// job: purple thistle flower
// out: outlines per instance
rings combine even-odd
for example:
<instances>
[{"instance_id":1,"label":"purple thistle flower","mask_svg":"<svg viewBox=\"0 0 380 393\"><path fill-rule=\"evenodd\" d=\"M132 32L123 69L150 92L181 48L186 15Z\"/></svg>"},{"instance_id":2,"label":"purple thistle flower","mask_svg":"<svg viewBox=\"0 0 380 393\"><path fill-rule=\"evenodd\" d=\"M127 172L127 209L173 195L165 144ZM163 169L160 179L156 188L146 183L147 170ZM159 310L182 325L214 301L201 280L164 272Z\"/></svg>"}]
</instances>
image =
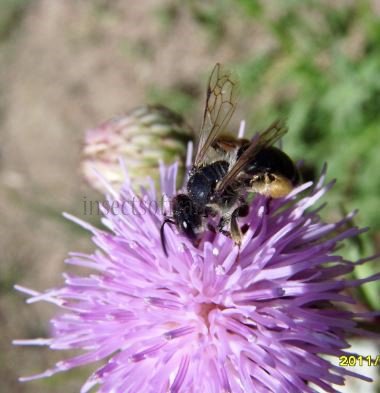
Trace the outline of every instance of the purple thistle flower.
<instances>
[{"instance_id":1,"label":"purple thistle flower","mask_svg":"<svg viewBox=\"0 0 380 393\"><path fill-rule=\"evenodd\" d=\"M55 350L80 349L82 354L58 363L51 369L22 381L45 377L82 365L104 360L104 365L94 372L81 389L81 393L87 393L97 384L101 393L154 392L226 392L314 392L313 384L328 392L336 392L332 385L343 385L347 375L370 380L329 362L322 355L340 356L347 353L347 337L353 334L365 334L357 326L357 319L371 317L370 313L357 314L337 305L355 303L345 290L379 278L379 274L360 280L344 278L358 265L367 262L370 258L353 262L345 260L334 252L340 242L360 234L362 230L347 226L353 215L333 224L323 223L318 214L320 207L313 207L333 184L324 185L325 172L317 184L308 183L299 187L285 198L270 200L257 195L251 203L249 215L240 221L247 228L240 248L222 234L206 230L197 248L173 227L167 226L166 234L169 257L165 256L160 243L159 229L163 219L162 211L151 208L159 204L153 185L139 196L134 194L127 180L119 193L110 188L109 203L116 202L125 208L123 214L113 214L105 208L103 222L108 230L101 230L72 217L66 216L91 231L97 250L91 255L72 253L67 263L93 269L95 273L82 277L65 274L65 286L41 293L17 286L17 289L30 295L28 304L41 300L57 304L65 312L52 321L52 338L14 341L20 345L46 345ZM169 198L176 192L176 165L161 169L161 189Z\"/></svg>"}]
</instances>

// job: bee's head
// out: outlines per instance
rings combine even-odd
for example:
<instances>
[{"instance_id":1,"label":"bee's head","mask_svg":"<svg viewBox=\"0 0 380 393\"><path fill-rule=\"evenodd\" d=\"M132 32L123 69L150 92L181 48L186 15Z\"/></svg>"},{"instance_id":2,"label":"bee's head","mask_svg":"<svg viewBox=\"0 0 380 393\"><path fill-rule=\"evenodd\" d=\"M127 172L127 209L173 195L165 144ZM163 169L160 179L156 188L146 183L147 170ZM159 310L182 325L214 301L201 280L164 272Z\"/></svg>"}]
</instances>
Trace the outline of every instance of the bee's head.
<instances>
[{"instance_id":1,"label":"bee's head","mask_svg":"<svg viewBox=\"0 0 380 393\"><path fill-rule=\"evenodd\" d=\"M164 231L164 227L166 223L175 224L180 231L182 233L191 240L194 241L196 238L196 233L199 228L202 224L202 216L201 211L189 196L184 194L178 194L173 198L172 203L172 210L173 216L172 218L166 217L161 226L160 232L162 247L164 252L167 257L168 255Z\"/></svg>"},{"instance_id":2,"label":"bee's head","mask_svg":"<svg viewBox=\"0 0 380 393\"><path fill-rule=\"evenodd\" d=\"M172 203L173 215L174 221L176 225L182 233L186 235L190 240L195 240L196 234L197 229L201 226L202 222L202 218L200 210L198 207L188 195L183 194L179 194L173 198Z\"/></svg>"}]
</instances>

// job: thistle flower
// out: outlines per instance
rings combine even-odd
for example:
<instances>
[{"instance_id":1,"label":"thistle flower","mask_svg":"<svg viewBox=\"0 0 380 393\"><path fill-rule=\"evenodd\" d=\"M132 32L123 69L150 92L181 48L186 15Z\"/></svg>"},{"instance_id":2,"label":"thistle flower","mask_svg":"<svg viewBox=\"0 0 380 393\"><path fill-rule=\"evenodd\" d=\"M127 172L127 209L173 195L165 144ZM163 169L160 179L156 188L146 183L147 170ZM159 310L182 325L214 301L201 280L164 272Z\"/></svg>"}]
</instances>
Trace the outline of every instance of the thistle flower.
<instances>
[{"instance_id":1,"label":"thistle flower","mask_svg":"<svg viewBox=\"0 0 380 393\"><path fill-rule=\"evenodd\" d=\"M272 201L257 195L250 205L250 212L240 223L246 230L240 248L223 234L206 231L197 247L171 227L166 230L169 257L165 256L160 243L159 229L163 219L162 211L150 207L159 205L153 184L138 196L132 191L130 182L126 181L119 193L109 186L109 201L125 207L123 214L114 214L104 208L103 222L107 229L101 230L72 217L68 217L89 230L98 249L91 255L72 253L67 263L93 269L96 273L83 277L65 274L65 283L61 288L38 292L17 286L17 289L30 295L29 304L42 300L56 304L65 312L52 321L53 331L51 338L15 341L20 345L46 345L55 350L82 349L82 354L60 362L45 372L22 380L46 377L82 365L103 360L103 365L92 374L82 388L81 393L89 392L97 384L100 393L157 392L235 392L314 392L313 384L328 392L336 392L332 385L343 385L347 375L368 379L329 362L323 355L339 356L346 354L348 335L364 333L357 327L357 319L370 317L369 313L356 314L338 305L354 303L345 290L379 278L379 274L360 280L346 279L345 275L369 259L353 262L345 260L334 252L341 241L360 234L362 230L345 226L351 215L336 223L325 224L318 215L320 207L313 207L333 184L324 185L325 172L317 184L306 183L284 198ZM162 191L169 197L175 192L177 165L161 168Z\"/></svg>"},{"instance_id":2,"label":"thistle flower","mask_svg":"<svg viewBox=\"0 0 380 393\"><path fill-rule=\"evenodd\" d=\"M161 105L139 106L125 115L107 121L96 128L87 130L82 153L81 171L84 177L91 186L101 192L105 191L102 184L94 173L94 166L117 190L123 182L123 175L118 162L121 156L125 161L135 189L142 185L146 185L148 176L157 181L159 177L158 162L161 158L165 162L172 162L176 160L183 163L186 156L187 143L192 139L192 131L180 115Z\"/></svg>"}]
</instances>

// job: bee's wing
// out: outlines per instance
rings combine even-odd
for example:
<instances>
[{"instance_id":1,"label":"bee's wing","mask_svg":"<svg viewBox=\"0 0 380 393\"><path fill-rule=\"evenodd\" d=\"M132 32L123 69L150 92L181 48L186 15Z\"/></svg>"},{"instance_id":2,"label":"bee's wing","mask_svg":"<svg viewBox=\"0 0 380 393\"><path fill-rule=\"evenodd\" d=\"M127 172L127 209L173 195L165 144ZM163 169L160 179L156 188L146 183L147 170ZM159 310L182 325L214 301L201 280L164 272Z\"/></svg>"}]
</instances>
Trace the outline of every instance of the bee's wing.
<instances>
[{"instance_id":1,"label":"bee's wing","mask_svg":"<svg viewBox=\"0 0 380 393\"><path fill-rule=\"evenodd\" d=\"M226 189L226 187L235 181L240 173L244 170L245 166L263 149L268 147L272 145L282 137L288 130L284 122L279 119L272 124L264 131L256 137L255 137L250 145L243 153L235 163L226 175L218 184L216 188L216 192L220 194Z\"/></svg>"},{"instance_id":2,"label":"bee's wing","mask_svg":"<svg viewBox=\"0 0 380 393\"><path fill-rule=\"evenodd\" d=\"M226 127L235 109L238 92L238 85L231 75L229 71L223 69L221 65L217 62L210 76L208 86L204 114L194 164L196 166L200 166L205 159L207 151L215 140Z\"/></svg>"}]
</instances>

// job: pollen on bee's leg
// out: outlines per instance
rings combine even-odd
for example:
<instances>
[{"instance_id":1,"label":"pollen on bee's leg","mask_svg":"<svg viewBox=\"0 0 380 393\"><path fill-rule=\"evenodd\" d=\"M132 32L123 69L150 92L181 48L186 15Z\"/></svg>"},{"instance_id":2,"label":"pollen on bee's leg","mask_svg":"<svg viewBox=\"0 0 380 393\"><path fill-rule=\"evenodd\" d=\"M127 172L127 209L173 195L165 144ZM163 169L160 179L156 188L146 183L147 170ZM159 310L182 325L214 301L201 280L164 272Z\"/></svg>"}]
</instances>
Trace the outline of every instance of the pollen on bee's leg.
<instances>
[{"instance_id":1,"label":"pollen on bee's leg","mask_svg":"<svg viewBox=\"0 0 380 393\"><path fill-rule=\"evenodd\" d=\"M237 221L237 217L235 216L233 216L231 222L231 237L235 243L236 244L240 246L242 238L242 233Z\"/></svg>"}]
</instances>

